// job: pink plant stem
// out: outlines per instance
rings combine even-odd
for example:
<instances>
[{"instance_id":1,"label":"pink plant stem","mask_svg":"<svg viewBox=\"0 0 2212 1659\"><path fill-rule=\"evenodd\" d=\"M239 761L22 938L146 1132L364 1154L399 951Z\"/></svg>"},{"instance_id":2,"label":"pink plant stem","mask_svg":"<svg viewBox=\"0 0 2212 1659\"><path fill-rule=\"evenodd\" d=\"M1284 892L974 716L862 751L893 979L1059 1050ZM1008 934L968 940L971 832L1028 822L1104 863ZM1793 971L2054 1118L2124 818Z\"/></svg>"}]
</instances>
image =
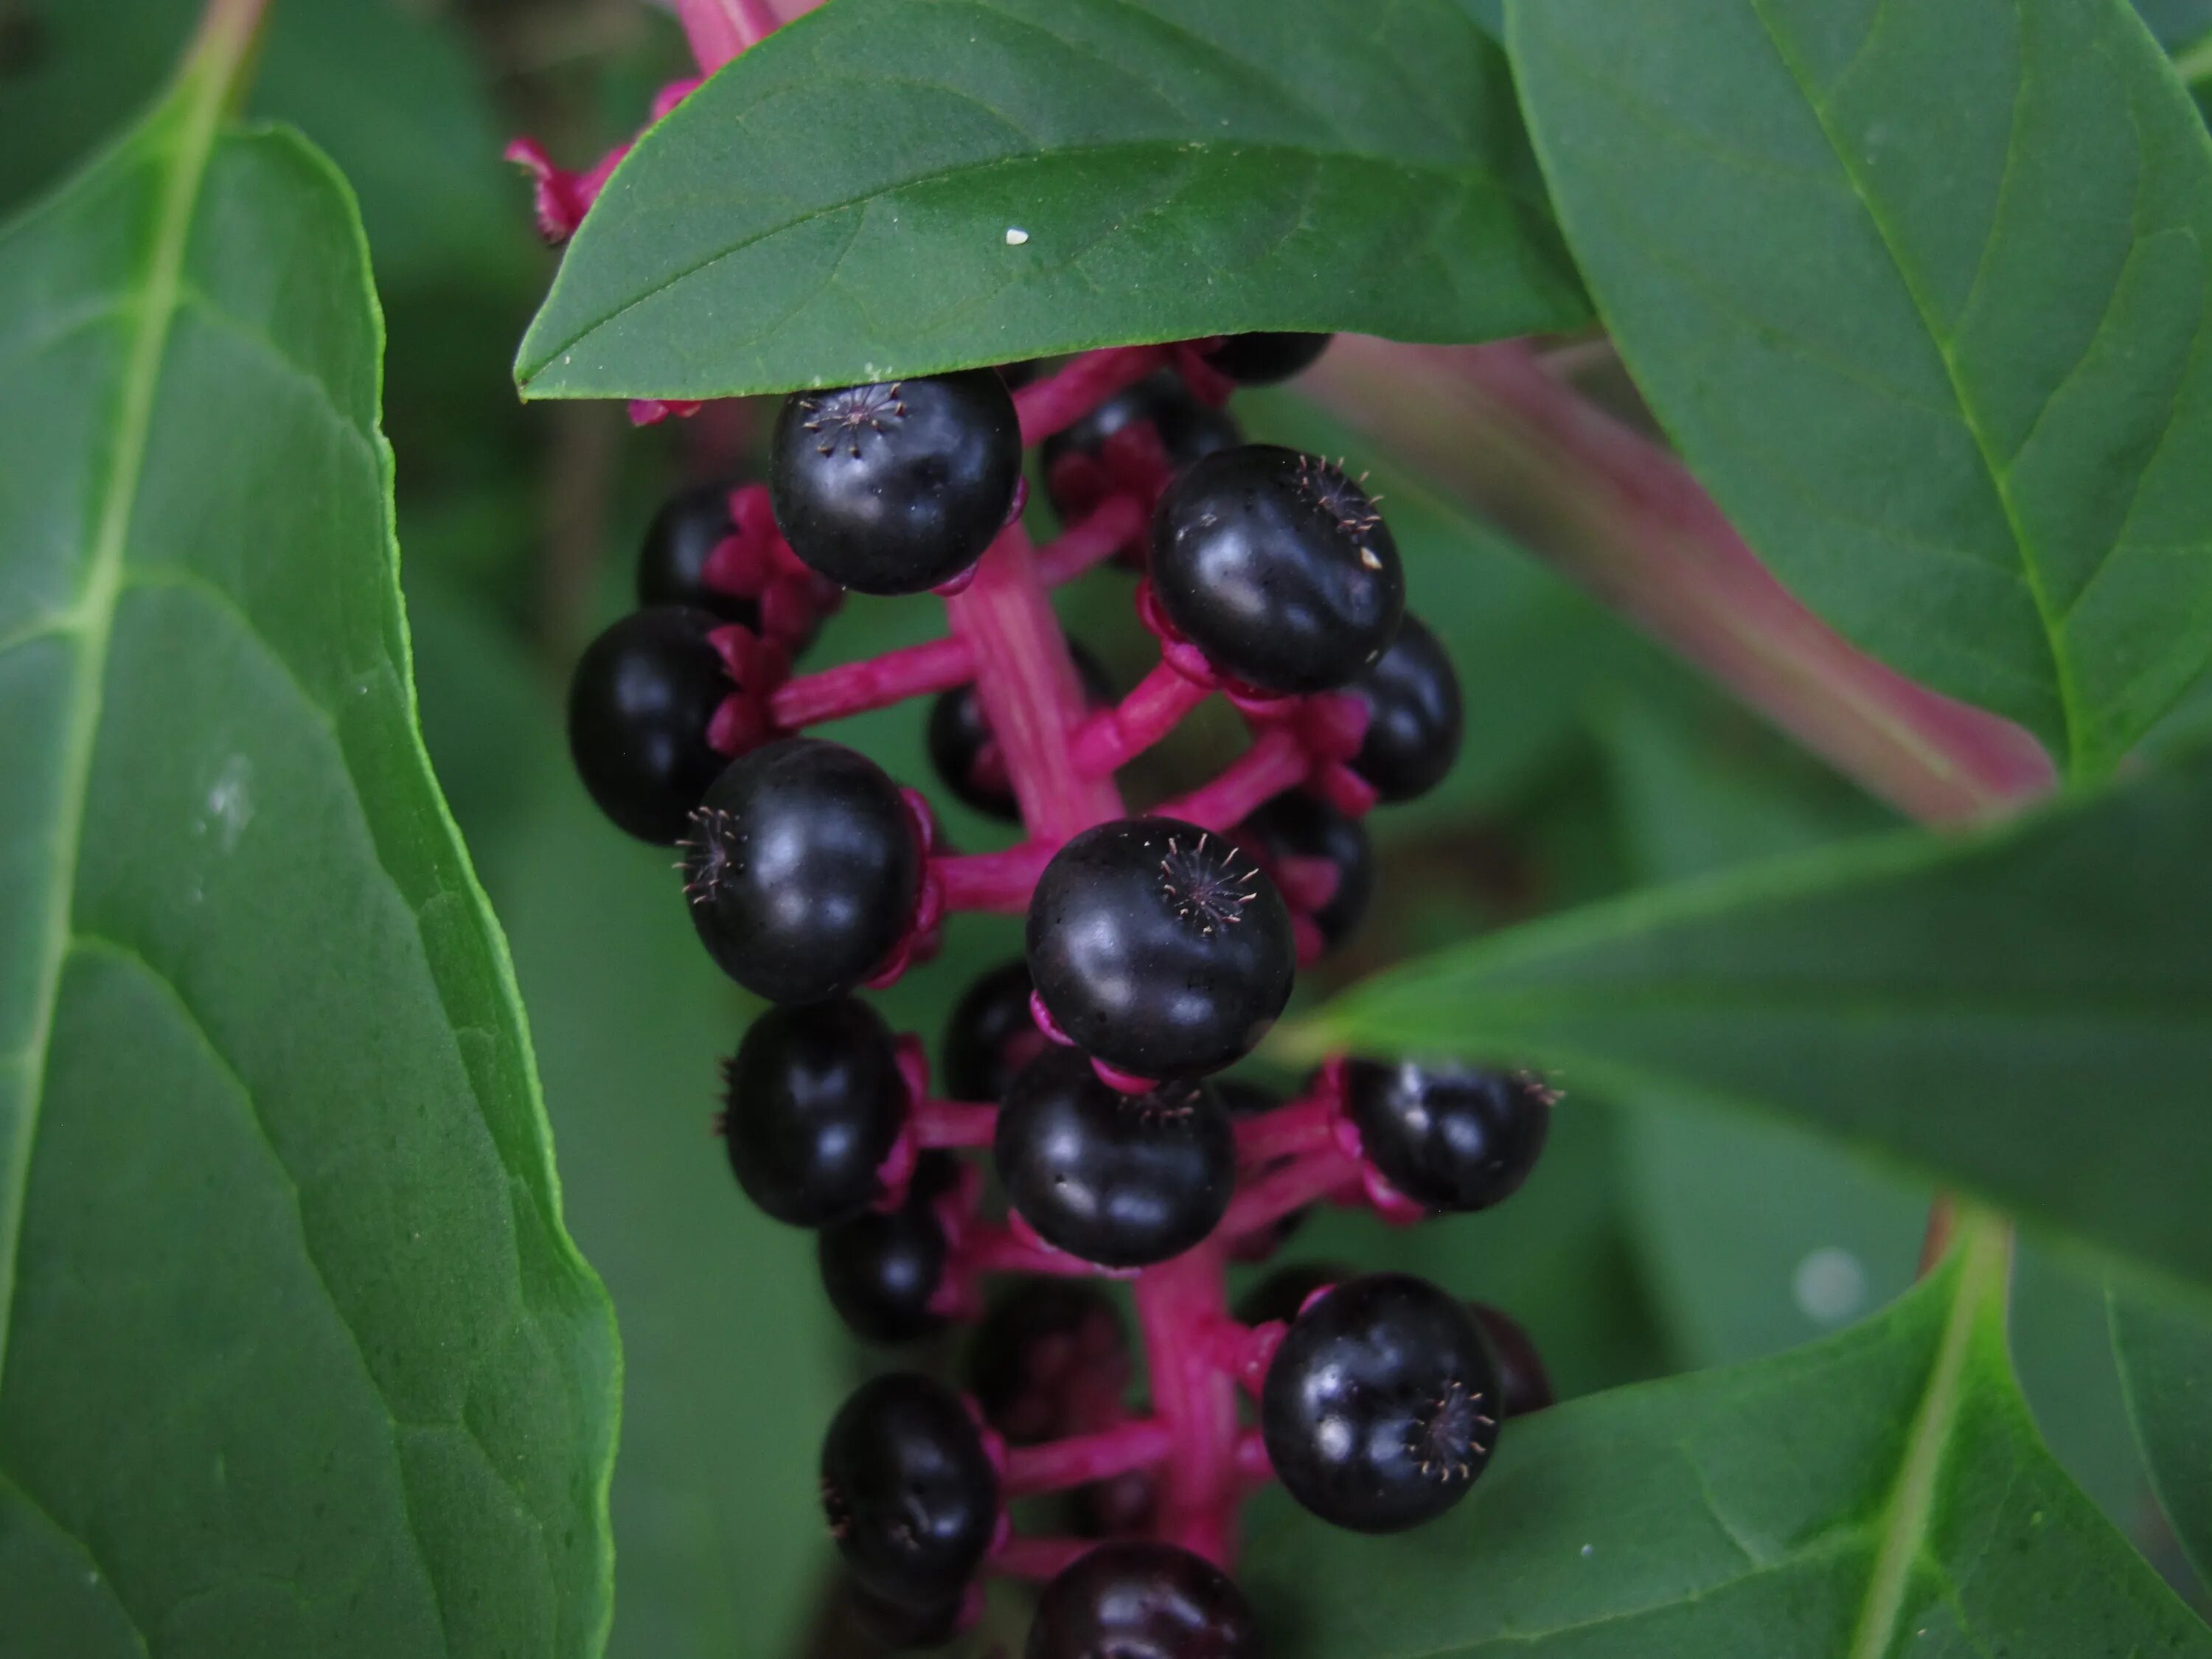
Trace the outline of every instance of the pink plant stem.
<instances>
[{"instance_id":1,"label":"pink plant stem","mask_svg":"<svg viewBox=\"0 0 2212 1659\"><path fill-rule=\"evenodd\" d=\"M1332 1149L1338 1112L1337 1102L1328 1097L1314 1097L1299 1099L1234 1124L1239 1164L1260 1165L1304 1154Z\"/></svg>"},{"instance_id":2,"label":"pink plant stem","mask_svg":"<svg viewBox=\"0 0 2212 1659\"><path fill-rule=\"evenodd\" d=\"M1264 731L1252 746L1208 784L1153 809L1158 815L1177 817L1219 832L1231 829L1273 797L1303 782L1311 767L1297 734L1279 727Z\"/></svg>"},{"instance_id":3,"label":"pink plant stem","mask_svg":"<svg viewBox=\"0 0 2212 1659\"><path fill-rule=\"evenodd\" d=\"M1211 695L1211 689L1188 678L1164 660L1155 665L1117 706L1092 714L1078 732L1073 744L1075 768L1085 776L1097 777L1110 774L1166 737L1184 717Z\"/></svg>"},{"instance_id":4,"label":"pink plant stem","mask_svg":"<svg viewBox=\"0 0 2212 1659\"><path fill-rule=\"evenodd\" d=\"M1049 1443L1009 1449L1001 1486L1006 1497L1018 1498L1071 1488L1159 1464L1173 1449L1173 1437L1157 1419L1138 1419L1093 1433Z\"/></svg>"},{"instance_id":5,"label":"pink plant stem","mask_svg":"<svg viewBox=\"0 0 2212 1659\"><path fill-rule=\"evenodd\" d=\"M1258 1431L1249 1431L1239 1437L1235 1451L1236 1467L1240 1478L1248 1482L1256 1485L1271 1481L1276 1477L1262 1437Z\"/></svg>"},{"instance_id":6,"label":"pink plant stem","mask_svg":"<svg viewBox=\"0 0 2212 1659\"><path fill-rule=\"evenodd\" d=\"M2047 755L2021 727L1917 685L1851 647L1781 586L1678 460L1577 395L1525 341L1468 348L1407 347L1346 335L1302 380L1303 388L1516 532L1529 546L1860 785L1913 817L1942 823L1984 817L2050 787L2054 775Z\"/></svg>"},{"instance_id":7,"label":"pink plant stem","mask_svg":"<svg viewBox=\"0 0 2212 1659\"><path fill-rule=\"evenodd\" d=\"M1034 1274L1062 1277L1119 1277L1116 1273L1066 1253L1042 1249L1016 1237L1006 1227L978 1222L963 1232L959 1247L961 1261L969 1271L975 1273Z\"/></svg>"},{"instance_id":8,"label":"pink plant stem","mask_svg":"<svg viewBox=\"0 0 2212 1659\"><path fill-rule=\"evenodd\" d=\"M1142 503L1125 494L1109 496L1081 521L1037 550L1036 556L1041 580L1049 587L1062 585L1106 560L1137 537L1147 517Z\"/></svg>"},{"instance_id":9,"label":"pink plant stem","mask_svg":"<svg viewBox=\"0 0 2212 1659\"><path fill-rule=\"evenodd\" d=\"M994 1105L933 1099L919 1101L911 1110L911 1121L918 1145L924 1148L983 1148L993 1145L999 1109Z\"/></svg>"},{"instance_id":10,"label":"pink plant stem","mask_svg":"<svg viewBox=\"0 0 2212 1659\"><path fill-rule=\"evenodd\" d=\"M1331 1142L1302 1154L1237 1191L1216 1232L1217 1237L1232 1240L1261 1231L1295 1212L1358 1186L1361 1167Z\"/></svg>"},{"instance_id":11,"label":"pink plant stem","mask_svg":"<svg viewBox=\"0 0 2212 1659\"><path fill-rule=\"evenodd\" d=\"M1039 875L1055 847L1030 842L997 853L933 856L929 869L939 882L946 909L1018 915L1025 913Z\"/></svg>"},{"instance_id":12,"label":"pink plant stem","mask_svg":"<svg viewBox=\"0 0 2212 1659\"><path fill-rule=\"evenodd\" d=\"M1233 1561L1237 1483L1235 1451L1238 1430L1237 1388L1230 1373L1216 1365L1206 1335L1226 1320L1224 1232L1191 1250L1139 1274L1135 1288L1137 1310L1146 1353L1154 1412L1170 1433L1171 1453L1160 1466L1159 1535L1227 1568Z\"/></svg>"},{"instance_id":13,"label":"pink plant stem","mask_svg":"<svg viewBox=\"0 0 2212 1659\"><path fill-rule=\"evenodd\" d=\"M786 732L883 708L912 697L933 694L968 682L975 675L975 648L970 640L955 637L936 640L790 679L775 690L769 700L769 715L777 728Z\"/></svg>"},{"instance_id":14,"label":"pink plant stem","mask_svg":"<svg viewBox=\"0 0 2212 1659\"><path fill-rule=\"evenodd\" d=\"M702 75L710 75L778 27L783 21L766 0L678 0L678 12L688 41Z\"/></svg>"},{"instance_id":15,"label":"pink plant stem","mask_svg":"<svg viewBox=\"0 0 2212 1659\"><path fill-rule=\"evenodd\" d=\"M1032 447L1077 422L1109 398L1145 376L1167 360L1166 349L1154 345L1107 348L1080 354L1052 375L1016 390L1014 397L1024 447Z\"/></svg>"},{"instance_id":16,"label":"pink plant stem","mask_svg":"<svg viewBox=\"0 0 2212 1659\"><path fill-rule=\"evenodd\" d=\"M1053 1537L1026 1537L1017 1535L1008 1537L986 1564L994 1571L1005 1576L1048 1582L1084 1554L1097 1547L1099 1540Z\"/></svg>"}]
</instances>

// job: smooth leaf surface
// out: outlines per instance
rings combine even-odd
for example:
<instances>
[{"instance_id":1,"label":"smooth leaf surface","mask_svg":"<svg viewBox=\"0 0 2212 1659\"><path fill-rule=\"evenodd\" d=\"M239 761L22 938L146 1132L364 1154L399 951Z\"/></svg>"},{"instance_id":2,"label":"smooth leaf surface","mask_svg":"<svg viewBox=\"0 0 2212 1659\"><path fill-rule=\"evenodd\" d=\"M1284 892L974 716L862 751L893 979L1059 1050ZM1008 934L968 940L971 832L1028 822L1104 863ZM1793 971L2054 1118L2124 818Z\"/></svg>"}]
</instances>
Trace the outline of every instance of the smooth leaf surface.
<instances>
[{"instance_id":1,"label":"smooth leaf surface","mask_svg":"<svg viewBox=\"0 0 2212 1659\"><path fill-rule=\"evenodd\" d=\"M2136 1437L2166 1516L2200 1575L2212 1569L2212 1322L2198 1311L2115 1285L2110 1294L2111 1333Z\"/></svg>"},{"instance_id":2,"label":"smooth leaf surface","mask_svg":"<svg viewBox=\"0 0 2212 1659\"><path fill-rule=\"evenodd\" d=\"M1571 325L1586 314L1521 132L1504 52L1455 0L1349 9L1329 0L837 0L745 52L639 143L586 221L521 349L516 371L527 395L703 398L896 376L1099 345L1267 328L1352 329L1414 339L1473 340Z\"/></svg>"},{"instance_id":3,"label":"smooth leaf surface","mask_svg":"<svg viewBox=\"0 0 2212 1659\"><path fill-rule=\"evenodd\" d=\"M1368 980L1313 1018L1291 1040L1304 1046L1449 1052L1559 1070L1568 1087L1661 1103L1677 1099L1782 1115L2014 1211L2024 1222L2201 1284L2212 1284L2212 1215L2197 1198L2212 1170L2203 1079L2212 1073L2212 939L2200 923L2212 906L2212 752L2200 750L2106 794L2081 796L2003 828L1948 840L1915 830L1600 905L1447 950ZM2082 1135L2084 1102L2098 1103L2094 1138Z\"/></svg>"},{"instance_id":4,"label":"smooth leaf surface","mask_svg":"<svg viewBox=\"0 0 2212 1659\"><path fill-rule=\"evenodd\" d=\"M588 1655L604 1636L611 1590L605 1505L618 1364L608 1302L565 1235L526 1029L505 950L419 744L392 536L390 455L377 428L381 331L359 223L343 180L296 137L222 125L242 42L216 31L168 103L0 244L0 1655Z\"/></svg>"},{"instance_id":5,"label":"smooth leaf surface","mask_svg":"<svg viewBox=\"0 0 2212 1659\"><path fill-rule=\"evenodd\" d=\"M1780 578L1855 642L1933 687L2021 720L2079 769L2109 768L2212 655L2212 143L2153 40L2120 0L1515 0L1509 28L1524 106L1570 243L1622 355L1692 466Z\"/></svg>"},{"instance_id":6,"label":"smooth leaf surface","mask_svg":"<svg viewBox=\"0 0 2212 1659\"><path fill-rule=\"evenodd\" d=\"M2039 1443L2004 1358L2002 1245L1983 1225L1945 1267L1882 1315L1826 1342L1740 1368L1626 1389L1505 1425L1497 1458L1472 1494L1444 1520L1405 1535L1361 1539L1291 1515L1256 1537L1243 1573L1279 1659L1465 1659L1507 1654L1595 1659L1697 1654L1720 1659L1829 1658L2046 1659L2212 1653L2212 1637L2069 1482Z\"/></svg>"}]
</instances>

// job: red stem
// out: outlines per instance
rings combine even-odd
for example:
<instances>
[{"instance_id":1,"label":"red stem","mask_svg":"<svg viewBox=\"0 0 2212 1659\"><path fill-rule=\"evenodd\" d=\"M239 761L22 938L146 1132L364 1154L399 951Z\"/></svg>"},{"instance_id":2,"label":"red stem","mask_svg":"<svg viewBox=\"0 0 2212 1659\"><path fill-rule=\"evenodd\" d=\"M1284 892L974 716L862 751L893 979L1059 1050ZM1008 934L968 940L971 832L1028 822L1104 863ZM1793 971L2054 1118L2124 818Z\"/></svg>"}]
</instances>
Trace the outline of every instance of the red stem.
<instances>
[{"instance_id":1,"label":"red stem","mask_svg":"<svg viewBox=\"0 0 2212 1659\"><path fill-rule=\"evenodd\" d=\"M1001 1486L1006 1498L1019 1498L1085 1485L1160 1463L1173 1450L1173 1437L1163 1424L1153 1419L1139 1419L1090 1434L1040 1444L1009 1449Z\"/></svg>"},{"instance_id":2,"label":"red stem","mask_svg":"<svg viewBox=\"0 0 2212 1659\"><path fill-rule=\"evenodd\" d=\"M1249 750L1207 784L1179 799L1165 802L1154 809L1157 815L1176 817L1218 832L1231 829L1267 801L1305 780L1311 764L1296 733L1279 726L1265 730Z\"/></svg>"},{"instance_id":3,"label":"red stem","mask_svg":"<svg viewBox=\"0 0 2212 1659\"><path fill-rule=\"evenodd\" d=\"M1217 1231L1216 1237L1234 1240L1268 1228L1288 1215L1357 1186L1361 1176L1361 1165L1330 1143L1301 1154L1250 1184L1240 1188Z\"/></svg>"},{"instance_id":4,"label":"red stem","mask_svg":"<svg viewBox=\"0 0 2212 1659\"><path fill-rule=\"evenodd\" d=\"M776 689L769 699L769 714L777 729L789 731L886 707L911 697L934 694L966 683L975 676L975 653L972 641L956 637L936 640L790 679Z\"/></svg>"},{"instance_id":5,"label":"red stem","mask_svg":"<svg viewBox=\"0 0 2212 1659\"><path fill-rule=\"evenodd\" d=\"M1076 733L1073 746L1075 768L1085 776L1097 777L1110 774L1167 736L1183 718L1211 695L1212 688L1195 682L1164 660L1155 665L1118 705L1091 715Z\"/></svg>"},{"instance_id":6,"label":"red stem","mask_svg":"<svg viewBox=\"0 0 2212 1659\"><path fill-rule=\"evenodd\" d=\"M710 75L779 27L783 20L766 0L678 0L678 11L691 51L703 75Z\"/></svg>"},{"instance_id":7,"label":"red stem","mask_svg":"<svg viewBox=\"0 0 2212 1659\"><path fill-rule=\"evenodd\" d=\"M1142 504L1128 495L1115 495L1103 501L1087 517L1037 550L1036 556L1040 578L1048 586L1057 586L1079 576L1135 540L1143 528L1147 515Z\"/></svg>"},{"instance_id":8,"label":"red stem","mask_svg":"<svg viewBox=\"0 0 2212 1659\"><path fill-rule=\"evenodd\" d=\"M1085 353L1071 360L1054 374L1020 388L1014 393L1024 447L1032 447L1077 422L1109 398L1145 376L1168 359L1165 349L1157 346L1110 347Z\"/></svg>"},{"instance_id":9,"label":"red stem","mask_svg":"<svg viewBox=\"0 0 2212 1659\"><path fill-rule=\"evenodd\" d=\"M994 1143L999 1108L994 1105L924 1098L912 1109L911 1120L917 1143L922 1148L964 1148L988 1147Z\"/></svg>"},{"instance_id":10,"label":"red stem","mask_svg":"<svg viewBox=\"0 0 2212 1659\"><path fill-rule=\"evenodd\" d=\"M939 881L945 909L1019 915L1025 913L1039 875L1055 848L1032 842L991 854L933 856L930 867L933 877Z\"/></svg>"},{"instance_id":11,"label":"red stem","mask_svg":"<svg viewBox=\"0 0 2212 1659\"><path fill-rule=\"evenodd\" d=\"M1333 1138L1340 1109L1333 1097L1316 1096L1299 1099L1235 1124L1237 1156L1241 1164L1257 1165L1334 1147Z\"/></svg>"},{"instance_id":12,"label":"red stem","mask_svg":"<svg viewBox=\"0 0 2212 1659\"><path fill-rule=\"evenodd\" d=\"M1224 1232L1182 1255L1142 1273L1134 1286L1137 1309L1145 1345L1154 1411L1171 1434L1172 1453L1161 1466L1158 1531L1163 1537L1227 1568L1233 1559L1238 1487L1235 1454L1238 1429L1237 1388L1231 1376L1213 1363L1205 1335L1227 1319Z\"/></svg>"}]
</instances>

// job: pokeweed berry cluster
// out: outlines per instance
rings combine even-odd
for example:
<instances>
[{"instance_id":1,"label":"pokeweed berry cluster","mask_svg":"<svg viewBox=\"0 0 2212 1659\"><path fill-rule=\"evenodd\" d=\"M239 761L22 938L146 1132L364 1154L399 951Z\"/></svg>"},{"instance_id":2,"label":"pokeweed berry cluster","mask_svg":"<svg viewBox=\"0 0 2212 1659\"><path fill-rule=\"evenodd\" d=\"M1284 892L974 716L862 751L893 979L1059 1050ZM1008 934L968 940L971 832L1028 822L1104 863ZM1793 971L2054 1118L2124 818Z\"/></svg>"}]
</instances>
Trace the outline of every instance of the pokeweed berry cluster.
<instances>
[{"instance_id":1,"label":"pokeweed berry cluster","mask_svg":"<svg viewBox=\"0 0 2212 1659\"><path fill-rule=\"evenodd\" d=\"M1239 1500L1270 1477L1322 1519L1370 1532L1417 1525L1457 1503L1491 1458L1503 1418L1547 1401L1540 1363L1510 1321L1404 1274L1279 1273L1231 1314L1224 1267L1270 1253L1315 1202L1362 1203L1395 1220L1489 1207L1520 1187L1543 1147L1553 1095L1534 1076L1468 1066L1332 1059L1289 1101L1219 1074L1249 1055L1285 1006L1297 973L1354 930L1373 883L1364 811L1431 789L1452 764L1462 715L1450 663L1406 605L1399 552L1375 500L1337 465L1243 438L1224 405L1235 386L1284 378L1314 360L1327 337L1267 334L1085 353L1045 376L983 369L793 394L775 426L767 482L680 495L653 521L638 570L641 605L585 653L571 689L571 744L589 792L623 830L680 848L684 898L702 944L732 980L769 1002L726 1063L726 1152L744 1193L777 1221L816 1231L826 1292L860 1337L893 1345L975 1320L965 1393L915 1370L879 1375L843 1404L823 1447L822 1500L862 1611L895 1643L933 1644L975 1617L984 1571L1046 1579L1028 1644L1031 1659L1255 1653L1254 1616L1229 1577ZM1025 916L1024 953L969 986L951 1012L935 1088L921 1048L856 996L932 956L945 915L963 908ZM946 788L978 811L1022 823L1026 838L1007 850L963 854L943 846L929 805L856 751L803 733L812 724L929 695L928 750ZM1058 626L1048 591L1109 562L1126 567L1160 660L1124 696ZM1215 694L1242 711L1251 744L1205 786L1137 816L1124 811L1114 775ZM845 590L945 596L946 637L872 659L799 675L793 665ZM1027 445L1062 531L1035 547L1022 527ZM1008 1504L1064 1493L1065 1536L1016 1536ZM1133 1400L1133 1352L1105 1278L1131 1280L1148 1401ZM987 1279L1033 1276L993 1299Z\"/></svg>"}]
</instances>

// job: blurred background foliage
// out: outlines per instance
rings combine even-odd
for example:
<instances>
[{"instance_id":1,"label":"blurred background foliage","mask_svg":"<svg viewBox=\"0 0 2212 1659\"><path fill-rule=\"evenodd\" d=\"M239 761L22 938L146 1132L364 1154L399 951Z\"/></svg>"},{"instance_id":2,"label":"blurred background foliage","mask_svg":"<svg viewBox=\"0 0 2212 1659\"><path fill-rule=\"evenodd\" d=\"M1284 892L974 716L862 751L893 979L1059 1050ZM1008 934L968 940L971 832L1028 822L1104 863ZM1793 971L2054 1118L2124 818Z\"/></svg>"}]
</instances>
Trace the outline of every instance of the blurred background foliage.
<instances>
[{"instance_id":1,"label":"blurred background foliage","mask_svg":"<svg viewBox=\"0 0 2212 1659\"><path fill-rule=\"evenodd\" d=\"M298 124L336 158L361 196L390 331L387 401L422 714L441 779L513 943L538 1048L572 1227L617 1301L627 1379L614 1504L619 1559L616 1659L842 1650L851 1638L829 1610L812 1468L823 1425L870 1358L845 1339L817 1290L810 1241L739 1202L709 1132L716 1069L750 1012L696 946L663 852L627 841L598 818L568 772L559 722L562 683L580 644L627 604L630 559L654 504L678 482L743 470L764 411L738 406L639 432L614 407L519 404L507 366L554 261L531 234L526 185L498 155L507 135L527 131L575 166L629 135L657 87L687 67L673 23L631 0L281 0L252 112ZM1425 802L1375 817L1383 874L1373 919L1345 957L1301 986L1309 999L1378 963L1532 915L1883 826L1887 811L1795 751L1432 486L1392 466L1289 392L1241 398L1247 430L1370 468L1406 557L1414 606L1449 643L1467 691L1468 742L1452 781ZM1500 1212L1398 1231L1364 1214L1312 1217L1284 1257L1407 1267L1503 1306L1531 1328L1564 1394L1780 1351L1869 1312L1911 1280L1929 1194L1784 1129L1656 1102L1589 1099L1570 1077L1547 1163L1522 1197ZM193 0L0 0L0 212L52 184L153 94L198 10ZM2017 1358L2047 1437L2077 1479L2169 1571L2180 1572L2130 1448L2096 1287L2030 1251L2016 1286ZM934 1037L958 991L1019 945L1010 921L961 918L941 958L880 1000L893 1023ZM1104 572L1066 595L1069 626L1127 681L1145 665L1124 575ZM928 604L856 600L834 622L811 659L823 665L921 639L942 626ZM1140 804L1194 781L1237 740L1237 722L1214 708L1130 780ZM841 733L902 779L927 785L919 706L850 721ZM964 847L999 844L1006 832L945 805L948 832ZM2200 693L2171 728L2212 722L2212 696Z\"/></svg>"}]
</instances>

